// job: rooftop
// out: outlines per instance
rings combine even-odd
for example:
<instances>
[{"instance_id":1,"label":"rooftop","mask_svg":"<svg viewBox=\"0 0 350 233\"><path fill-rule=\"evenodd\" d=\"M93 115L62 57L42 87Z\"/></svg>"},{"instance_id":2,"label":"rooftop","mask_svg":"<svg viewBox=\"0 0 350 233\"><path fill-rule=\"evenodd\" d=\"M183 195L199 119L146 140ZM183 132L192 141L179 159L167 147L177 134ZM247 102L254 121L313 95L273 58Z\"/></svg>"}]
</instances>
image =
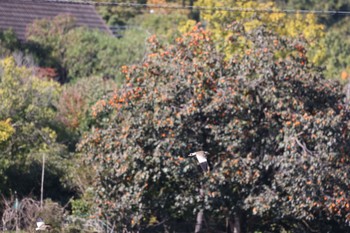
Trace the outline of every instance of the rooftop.
<instances>
[{"instance_id":1,"label":"rooftop","mask_svg":"<svg viewBox=\"0 0 350 233\"><path fill-rule=\"evenodd\" d=\"M90 28L95 28L110 33L111 32L100 15L96 11L93 5L89 4L66 2L56 2L32 0L0 0L0 30L12 29L20 40L25 40L26 30L27 26L31 24L35 19L53 18L58 15L65 14L73 16L76 21L78 26L86 26Z\"/></svg>"}]
</instances>

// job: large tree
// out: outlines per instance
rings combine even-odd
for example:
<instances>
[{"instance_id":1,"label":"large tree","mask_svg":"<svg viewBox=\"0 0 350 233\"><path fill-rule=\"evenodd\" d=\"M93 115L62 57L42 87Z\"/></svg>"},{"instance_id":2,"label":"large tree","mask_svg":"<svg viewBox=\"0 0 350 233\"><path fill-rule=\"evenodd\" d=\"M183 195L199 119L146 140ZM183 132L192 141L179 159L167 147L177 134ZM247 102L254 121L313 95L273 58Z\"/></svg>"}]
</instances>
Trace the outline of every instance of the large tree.
<instances>
[{"instance_id":1,"label":"large tree","mask_svg":"<svg viewBox=\"0 0 350 233\"><path fill-rule=\"evenodd\" d=\"M163 47L154 36L149 39L151 52L142 64L123 68L127 82L109 99L103 99L94 106L93 114L97 121L91 132L83 138L80 147L86 154L86 158L92 165L96 173L96 199L101 213L108 221L116 223L119 228L145 230L162 225L174 230L191 231L190 222L195 223L195 213L202 209L210 226L223 231L226 218L231 225L231 230L236 232L271 231L299 229L304 232L347 229L347 223L350 218L349 181L349 155L348 110L344 105L340 85L336 82L325 80L319 70L308 63L303 41L282 38L260 26L247 32L241 24L233 23L230 29L230 44L243 36L249 40L250 48L243 54L234 55L229 59L217 50L210 34L201 28L197 28L177 39L172 46ZM196 164L186 155L197 150L207 150L210 154L209 158L214 170L204 175L196 169Z\"/></svg>"}]
</instances>

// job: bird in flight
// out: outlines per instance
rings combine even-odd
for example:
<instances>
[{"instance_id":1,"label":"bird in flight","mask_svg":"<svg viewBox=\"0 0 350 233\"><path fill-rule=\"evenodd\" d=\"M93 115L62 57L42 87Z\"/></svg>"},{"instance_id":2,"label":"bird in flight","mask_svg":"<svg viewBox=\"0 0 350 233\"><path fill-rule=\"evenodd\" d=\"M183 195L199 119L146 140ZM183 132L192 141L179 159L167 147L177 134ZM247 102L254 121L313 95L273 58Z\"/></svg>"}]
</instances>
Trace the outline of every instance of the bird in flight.
<instances>
[{"instance_id":1,"label":"bird in flight","mask_svg":"<svg viewBox=\"0 0 350 233\"><path fill-rule=\"evenodd\" d=\"M206 151L198 151L196 152L190 153L189 155L190 157L194 157L194 155L197 159L201 168L202 168L203 172L209 172L210 169L209 166L207 158L207 155L210 154Z\"/></svg>"},{"instance_id":2,"label":"bird in flight","mask_svg":"<svg viewBox=\"0 0 350 233\"><path fill-rule=\"evenodd\" d=\"M42 218L38 218L36 224L37 226L35 230L38 231L42 231L51 230L52 228L52 226L48 224L45 224L45 223Z\"/></svg>"}]
</instances>

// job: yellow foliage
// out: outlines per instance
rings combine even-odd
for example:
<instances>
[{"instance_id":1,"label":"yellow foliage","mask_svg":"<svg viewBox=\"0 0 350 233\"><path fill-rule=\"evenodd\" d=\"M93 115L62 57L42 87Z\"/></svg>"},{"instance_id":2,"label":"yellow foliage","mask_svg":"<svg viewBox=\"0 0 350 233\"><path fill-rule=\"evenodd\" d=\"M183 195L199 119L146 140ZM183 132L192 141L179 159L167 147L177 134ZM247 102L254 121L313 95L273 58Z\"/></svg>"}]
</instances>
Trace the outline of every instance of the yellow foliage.
<instances>
[{"instance_id":1,"label":"yellow foliage","mask_svg":"<svg viewBox=\"0 0 350 233\"><path fill-rule=\"evenodd\" d=\"M207 26L207 29L213 33L214 40L216 40L220 46L224 48L228 56L235 52L241 52L242 45L233 45L237 48L232 49L232 44L222 43L223 38L227 38L230 33L226 31L226 27L234 21L238 21L242 23L246 31L249 31L264 24L269 29L281 35L293 37L303 36L311 45L311 47L320 46L315 43L320 41L320 38L324 37L324 25L317 23L317 17L313 14L287 14L282 12L278 12L278 9L273 2L243 1L245 2L226 0L198 0L196 4L198 6L205 6L209 8L221 7L237 9L237 11L216 11L214 10L201 12L201 17ZM321 60L324 53L321 49L320 52L314 53L311 60L315 62ZM267 10L277 11L276 13L266 12L258 12L249 11L250 9ZM189 27L180 24L180 31L188 31ZM246 42L243 38L241 42Z\"/></svg>"},{"instance_id":2,"label":"yellow foliage","mask_svg":"<svg viewBox=\"0 0 350 233\"><path fill-rule=\"evenodd\" d=\"M30 74L30 70L24 66L22 67L17 66L13 57L7 57L0 61L0 65L3 71L3 78L6 79L11 78L14 76L19 76L28 75Z\"/></svg>"},{"instance_id":3,"label":"yellow foliage","mask_svg":"<svg viewBox=\"0 0 350 233\"><path fill-rule=\"evenodd\" d=\"M15 61L13 57L6 57L0 61L0 70L2 70L2 82L5 83L8 88L11 87L12 90L19 91L25 88L24 82L30 82L29 88L33 90L37 90L41 92L46 92L51 94L49 95L58 95L61 90L59 83L50 80L46 80L40 79L34 76L32 69L28 68L24 66L18 66ZM0 97L5 94L6 90L0 88Z\"/></svg>"},{"instance_id":4,"label":"yellow foliage","mask_svg":"<svg viewBox=\"0 0 350 233\"><path fill-rule=\"evenodd\" d=\"M11 119L7 119L3 121L0 121L0 143L7 141L13 134L15 131L11 124Z\"/></svg>"},{"instance_id":5,"label":"yellow foliage","mask_svg":"<svg viewBox=\"0 0 350 233\"><path fill-rule=\"evenodd\" d=\"M197 23L195 20L189 20L185 21L181 21L179 26L179 30L181 33L185 33L191 31L193 28Z\"/></svg>"},{"instance_id":6,"label":"yellow foliage","mask_svg":"<svg viewBox=\"0 0 350 233\"><path fill-rule=\"evenodd\" d=\"M284 27L277 30L279 32L284 35L286 35L294 37L301 35L303 35L310 43L314 43L316 39L318 39L324 36L324 25L320 24L317 23L317 19L315 15L313 14L308 14L306 15L298 13L298 14L294 15L294 17L288 17L288 19L284 21Z\"/></svg>"},{"instance_id":7,"label":"yellow foliage","mask_svg":"<svg viewBox=\"0 0 350 233\"><path fill-rule=\"evenodd\" d=\"M56 113L51 107L53 100L57 99L61 90L60 84L54 81L49 81L37 78L33 74L33 69L23 66L18 66L13 57L8 57L0 60L1 79L0 86L0 99L2 100L1 104L4 115L1 117L6 118L12 116L15 114L20 114L20 117L26 118L28 115L32 119L53 119Z\"/></svg>"}]
</instances>

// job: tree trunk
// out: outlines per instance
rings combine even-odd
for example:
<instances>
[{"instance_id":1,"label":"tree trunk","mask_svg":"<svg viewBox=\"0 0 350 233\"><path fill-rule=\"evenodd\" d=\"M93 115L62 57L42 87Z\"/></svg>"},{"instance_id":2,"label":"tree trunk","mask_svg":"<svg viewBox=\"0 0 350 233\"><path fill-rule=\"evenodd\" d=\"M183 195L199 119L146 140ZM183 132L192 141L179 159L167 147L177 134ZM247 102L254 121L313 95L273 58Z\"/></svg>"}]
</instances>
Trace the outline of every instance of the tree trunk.
<instances>
[{"instance_id":1,"label":"tree trunk","mask_svg":"<svg viewBox=\"0 0 350 233\"><path fill-rule=\"evenodd\" d=\"M204 217L204 210L202 209L197 213L196 224L195 229L195 233L199 233L202 229Z\"/></svg>"},{"instance_id":2,"label":"tree trunk","mask_svg":"<svg viewBox=\"0 0 350 233\"><path fill-rule=\"evenodd\" d=\"M204 218L204 209L200 209L198 213L197 214L196 220L195 233L199 233L202 230ZM199 191L200 192L200 196L203 197L204 197L204 191L202 187L203 186L201 183L201 187Z\"/></svg>"},{"instance_id":3,"label":"tree trunk","mask_svg":"<svg viewBox=\"0 0 350 233\"><path fill-rule=\"evenodd\" d=\"M230 232L233 233L242 233L241 222L241 220L238 214L235 214L234 217L229 219L229 224Z\"/></svg>"}]
</instances>

